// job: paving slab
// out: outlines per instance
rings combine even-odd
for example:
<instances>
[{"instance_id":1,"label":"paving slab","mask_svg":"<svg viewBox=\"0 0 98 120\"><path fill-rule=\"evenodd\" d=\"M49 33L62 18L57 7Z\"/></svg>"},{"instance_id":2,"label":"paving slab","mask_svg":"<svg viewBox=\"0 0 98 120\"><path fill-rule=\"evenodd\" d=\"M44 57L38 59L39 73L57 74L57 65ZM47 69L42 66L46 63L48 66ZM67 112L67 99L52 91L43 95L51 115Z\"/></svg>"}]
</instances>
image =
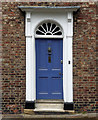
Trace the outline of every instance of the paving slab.
<instances>
[{"instance_id":1,"label":"paving slab","mask_svg":"<svg viewBox=\"0 0 98 120\"><path fill-rule=\"evenodd\" d=\"M15 114L7 114L2 116L4 117L0 120L98 120L98 113L90 113L84 114L80 113L82 114L74 114L70 115L72 114L68 115L69 114L63 115L58 114L60 115L33 115L23 114L19 114L13 115Z\"/></svg>"}]
</instances>

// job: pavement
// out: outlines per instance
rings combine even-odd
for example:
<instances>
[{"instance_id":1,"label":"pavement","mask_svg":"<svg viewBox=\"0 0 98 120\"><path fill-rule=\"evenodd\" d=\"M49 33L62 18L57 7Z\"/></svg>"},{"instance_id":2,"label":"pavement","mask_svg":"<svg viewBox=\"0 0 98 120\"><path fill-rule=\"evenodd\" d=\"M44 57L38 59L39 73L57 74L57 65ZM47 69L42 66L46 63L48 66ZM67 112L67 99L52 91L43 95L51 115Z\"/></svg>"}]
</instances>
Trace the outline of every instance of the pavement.
<instances>
[{"instance_id":1,"label":"pavement","mask_svg":"<svg viewBox=\"0 0 98 120\"><path fill-rule=\"evenodd\" d=\"M81 113L79 114L63 114L65 115L60 114L54 115L56 114L52 115L51 114L49 115L40 115L34 114L36 115L32 114L34 115L24 114L8 114L2 115L2 119L0 120L98 120L98 113L87 113L83 114Z\"/></svg>"}]
</instances>

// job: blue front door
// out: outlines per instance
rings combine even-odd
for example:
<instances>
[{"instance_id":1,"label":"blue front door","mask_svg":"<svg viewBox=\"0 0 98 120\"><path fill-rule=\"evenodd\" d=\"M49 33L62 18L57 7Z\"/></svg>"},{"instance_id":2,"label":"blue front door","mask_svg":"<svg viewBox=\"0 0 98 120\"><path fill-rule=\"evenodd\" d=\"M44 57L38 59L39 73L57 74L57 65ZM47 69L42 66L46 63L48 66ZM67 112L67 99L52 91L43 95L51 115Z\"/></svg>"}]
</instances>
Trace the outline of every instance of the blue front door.
<instances>
[{"instance_id":1,"label":"blue front door","mask_svg":"<svg viewBox=\"0 0 98 120\"><path fill-rule=\"evenodd\" d=\"M63 58L63 40L61 39L46 39L40 38L42 39L37 38L39 39L36 39L36 93L37 99L63 99L63 66L62 62Z\"/></svg>"}]
</instances>

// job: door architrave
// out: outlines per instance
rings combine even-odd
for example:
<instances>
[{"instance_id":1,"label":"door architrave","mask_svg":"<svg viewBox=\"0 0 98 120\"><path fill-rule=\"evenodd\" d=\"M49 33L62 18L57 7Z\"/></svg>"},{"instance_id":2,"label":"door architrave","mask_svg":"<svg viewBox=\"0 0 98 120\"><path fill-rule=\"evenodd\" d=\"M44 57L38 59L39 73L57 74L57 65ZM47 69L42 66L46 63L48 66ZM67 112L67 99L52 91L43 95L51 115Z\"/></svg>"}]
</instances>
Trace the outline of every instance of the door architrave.
<instances>
[{"instance_id":1,"label":"door architrave","mask_svg":"<svg viewBox=\"0 0 98 120\"><path fill-rule=\"evenodd\" d=\"M64 102L73 102L73 88L72 69L73 64L72 57L72 45L73 27L73 15L72 11L67 11L69 12L62 11L61 14L56 14L58 13L52 14L50 14L50 16L46 13L42 12L39 19L39 11L38 13L26 12L26 101L32 101L36 100L36 80L36 74L35 76L36 71L35 67L36 63L35 56L35 41L34 30L35 30L37 25L42 21L46 20L47 19L57 21L62 27L64 31L63 42L63 57L64 61L63 68L63 88L64 98ZM71 64L69 65L68 63L69 59ZM33 24L34 23L36 24ZM65 26L67 27L64 27Z\"/></svg>"}]
</instances>

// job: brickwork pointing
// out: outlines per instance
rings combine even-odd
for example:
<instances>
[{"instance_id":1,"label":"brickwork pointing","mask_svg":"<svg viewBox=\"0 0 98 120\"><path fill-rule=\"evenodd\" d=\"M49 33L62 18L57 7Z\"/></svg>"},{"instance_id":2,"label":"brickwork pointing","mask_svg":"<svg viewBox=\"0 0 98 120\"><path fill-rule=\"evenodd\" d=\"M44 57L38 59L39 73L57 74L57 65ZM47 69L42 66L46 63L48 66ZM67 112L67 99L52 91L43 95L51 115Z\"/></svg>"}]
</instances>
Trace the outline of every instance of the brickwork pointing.
<instances>
[{"instance_id":1,"label":"brickwork pointing","mask_svg":"<svg viewBox=\"0 0 98 120\"><path fill-rule=\"evenodd\" d=\"M48 0L0 0L3 2L97 2L97 0L52 0L54 1Z\"/></svg>"}]
</instances>

